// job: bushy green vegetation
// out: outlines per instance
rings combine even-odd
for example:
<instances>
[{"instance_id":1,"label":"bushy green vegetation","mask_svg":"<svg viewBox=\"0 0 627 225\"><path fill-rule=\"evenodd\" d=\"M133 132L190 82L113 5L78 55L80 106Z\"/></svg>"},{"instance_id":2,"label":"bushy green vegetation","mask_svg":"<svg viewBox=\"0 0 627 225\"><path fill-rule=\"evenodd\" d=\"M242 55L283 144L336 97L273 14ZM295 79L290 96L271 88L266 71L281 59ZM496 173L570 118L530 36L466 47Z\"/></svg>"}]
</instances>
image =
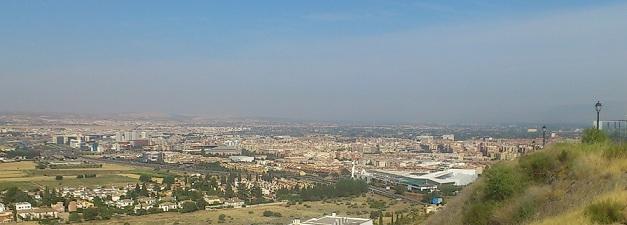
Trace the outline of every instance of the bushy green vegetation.
<instances>
[{"instance_id":1,"label":"bushy green vegetation","mask_svg":"<svg viewBox=\"0 0 627 225\"><path fill-rule=\"evenodd\" d=\"M603 224L610 224L619 222L623 223L627 222L627 221L622 211L625 207L624 203L620 203L615 201L609 200L605 200L607 201L603 201L596 203L592 204L586 207L585 214L589 217L592 222Z\"/></svg>"},{"instance_id":2,"label":"bushy green vegetation","mask_svg":"<svg viewBox=\"0 0 627 225\"><path fill-rule=\"evenodd\" d=\"M227 172L240 172L239 170L225 167L226 166L222 166L220 162L205 162L197 164L199 165L197 166L206 170L214 171Z\"/></svg>"},{"instance_id":3,"label":"bushy green vegetation","mask_svg":"<svg viewBox=\"0 0 627 225\"><path fill-rule=\"evenodd\" d=\"M464 224L471 225L484 225L489 224L493 209L495 205L491 202L486 202L482 204L473 204L469 205L468 209L464 212L463 217Z\"/></svg>"},{"instance_id":4,"label":"bushy green vegetation","mask_svg":"<svg viewBox=\"0 0 627 225\"><path fill-rule=\"evenodd\" d=\"M572 224L576 221L591 219L592 223L612 223L625 221L627 203L613 204L617 202L627 202L627 192L624 188L627 182L624 175L627 171L627 147L604 139L603 134L592 131L587 131L588 136L583 144L555 144L537 152L523 156L515 161L503 161L490 166L476 183L462 191L460 199L455 199L452 207L450 202L444 211L429 218L426 224L469 224L473 225L492 224ZM586 207L589 202L595 202L598 198L619 199L613 203L603 202ZM555 220L543 221L549 218L568 214ZM575 224L591 224L589 221Z\"/></svg>"},{"instance_id":5,"label":"bushy green vegetation","mask_svg":"<svg viewBox=\"0 0 627 225\"><path fill-rule=\"evenodd\" d=\"M517 224L519 224L523 222L527 219L531 217L535 214L538 209L537 208L537 202L533 199L524 199L521 203L517 204L517 205L512 215L512 221Z\"/></svg>"},{"instance_id":6,"label":"bushy green vegetation","mask_svg":"<svg viewBox=\"0 0 627 225\"><path fill-rule=\"evenodd\" d=\"M282 217L281 213L271 211L267 210L263 212L263 216L266 217Z\"/></svg>"},{"instance_id":7,"label":"bushy green vegetation","mask_svg":"<svg viewBox=\"0 0 627 225\"><path fill-rule=\"evenodd\" d=\"M476 191L468 202L469 206L463 213L463 218L464 224L477 225L488 224L493 223L494 210L503 206L506 201L519 194L528 186L532 179L530 178L535 173L535 169L522 169L519 167L515 167L509 164L498 164L484 172L485 181L480 188ZM516 216L521 217L526 216L531 209L525 208ZM537 163L532 158L530 164L544 164L542 163Z\"/></svg>"},{"instance_id":8,"label":"bushy green vegetation","mask_svg":"<svg viewBox=\"0 0 627 225\"><path fill-rule=\"evenodd\" d=\"M71 222L80 222L82 218L80 214L76 212L73 212L69 214L68 219Z\"/></svg>"},{"instance_id":9,"label":"bushy green vegetation","mask_svg":"<svg viewBox=\"0 0 627 225\"><path fill-rule=\"evenodd\" d=\"M7 158L16 158L16 157L28 159L33 159L40 156L40 151L29 148L23 147L24 146L19 146L15 148L17 149L12 150L5 153Z\"/></svg>"},{"instance_id":10,"label":"bushy green vegetation","mask_svg":"<svg viewBox=\"0 0 627 225\"><path fill-rule=\"evenodd\" d=\"M613 145L608 148L604 151L604 156L610 159L619 158L627 158L627 145L622 144L620 145Z\"/></svg>"},{"instance_id":11,"label":"bushy green vegetation","mask_svg":"<svg viewBox=\"0 0 627 225\"><path fill-rule=\"evenodd\" d=\"M532 154L526 157L521 158L519 162L521 171L527 175L527 177L533 181L540 183L549 183L556 179L557 174L562 167L563 161L545 152L537 152L539 153ZM560 158L568 159L567 156L562 155Z\"/></svg>"},{"instance_id":12,"label":"bushy green vegetation","mask_svg":"<svg viewBox=\"0 0 627 225\"><path fill-rule=\"evenodd\" d=\"M442 196L453 196L457 194L462 188L458 186L456 186L452 184L442 184L438 186L438 190Z\"/></svg>"},{"instance_id":13,"label":"bushy green vegetation","mask_svg":"<svg viewBox=\"0 0 627 225\"><path fill-rule=\"evenodd\" d=\"M83 217L86 221L95 220L107 220L112 218L114 212L108 207L104 206L100 206L102 207L89 208L83 209Z\"/></svg>"},{"instance_id":14,"label":"bushy green vegetation","mask_svg":"<svg viewBox=\"0 0 627 225\"><path fill-rule=\"evenodd\" d=\"M525 183L525 179L521 176L520 172L509 166L501 165L497 165L489 170L485 174L487 182L485 189L485 194L484 199L488 201L502 201L510 197L516 193L520 191Z\"/></svg>"},{"instance_id":15,"label":"bushy green vegetation","mask_svg":"<svg viewBox=\"0 0 627 225\"><path fill-rule=\"evenodd\" d=\"M292 189L281 189L277 191L278 198L282 200L301 201L316 201L330 198L355 196L368 192L368 185L364 180L342 179L337 181L334 185L319 184L309 187L300 188L296 187Z\"/></svg>"},{"instance_id":16,"label":"bushy green vegetation","mask_svg":"<svg viewBox=\"0 0 627 225\"><path fill-rule=\"evenodd\" d=\"M226 219L226 215L224 214L220 214L218 218L218 220L220 223L224 223Z\"/></svg>"},{"instance_id":17,"label":"bushy green vegetation","mask_svg":"<svg viewBox=\"0 0 627 225\"><path fill-rule=\"evenodd\" d=\"M71 164L50 164L49 162L45 161L38 161L36 167L38 169L44 169L48 168L53 169L71 169L92 168L101 168L104 166L101 164L89 163Z\"/></svg>"},{"instance_id":18,"label":"bushy green vegetation","mask_svg":"<svg viewBox=\"0 0 627 225\"><path fill-rule=\"evenodd\" d=\"M30 202L32 201L32 197L30 196L25 192L16 187L13 187L9 188L5 191L3 196L2 201L5 205L9 205L18 202Z\"/></svg>"},{"instance_id":19,"label":"bushy green vegetation","mask_svg":"<svg viewBox=\"0 0 627 225\"><path fill-rule=\"evenodd\" d=\"M590 129L585 129L582 138L582 143L586 144L603 143L609 140L609 139L606 133L600 130L592 128L588 128Z\"/></svg>"},{"instance_id":20,"label":"bushy green vegetation","mask_svg":"<svg viewBox=\"0 0 627 225\"><path fill-rule=\"evenodd\" d=\"M374 199L370 198L368 198L367 201L369 208L374 209L380 210L380 211L384 210L387 206L385 201L380 200L378 201Z\"/></svg>"},{"instance_id":21,"label":"bushy green vegetation","mask_svg":"<svg viewBox=\"0 0 627 225\"><path fill-rule=\"evenodd\" d=\"M572 173L572 164L577 155L568 150L563 149L560 151L541 151L523 157L519 159L517 164L513 163L500 163L493 166L484 173L484 184L475 194L464 214L463 221L468 224L488 224L500 222L504 218L497 218L496 213L502 217L507 217L507 223L518 224L532 217L536 210L536 205L540 204L532 196L522 201L517 201L513 200L525 195L525 190L531 186L538 186L551 185L558 180L568 178ZM506 207L509 211L502 210L495 213L495 209ZM508 214L504 216L501 214Z\"/></svg>"},{"instance_id":22,"label":"bushy green vegetation","mask_svg":"<svg viewBox=\"0 0 627 225\"><path fill-rule=\"evenodd\" d=\"M144 174L142 174L141 176L140 174L139 181L146 183L144 182L151 182L152 180L152 176Z\"/></svg>"},{"instance_id":23,"label":"bushy green vegetation","mask_svg":"<svg viewBox=\"0 0 627 225\"><path fill-rule=\"evenodd\" d=\"M78 180L79 179L90 178L94 178L98 175L94 174L79 174L81 175L77 175Z\"/></svg>"},{"instance_id":24,"label":"bushy green vegetation","mask_svg":"<svg viewBox=\"0 0 627 225\"><path fill-rule=\"evenodd\" d=\"M181 204L181 209L180 207L179 212L184 213L188 213L193 212L199 209L196 203L192 201L186 201Z\"/></svg>"},{"instance_id":25,"label":"bushy green vegetation","mask_svg":"<svg viewBox=\"0 0 627 225\"><path fill-rule=\"evenodd\" d=\"M175 177L173 176L165 176L164 178L163 176L163 181L162 181L164 184L171 185L175 183Z\"/></svg>"}]
</instances>

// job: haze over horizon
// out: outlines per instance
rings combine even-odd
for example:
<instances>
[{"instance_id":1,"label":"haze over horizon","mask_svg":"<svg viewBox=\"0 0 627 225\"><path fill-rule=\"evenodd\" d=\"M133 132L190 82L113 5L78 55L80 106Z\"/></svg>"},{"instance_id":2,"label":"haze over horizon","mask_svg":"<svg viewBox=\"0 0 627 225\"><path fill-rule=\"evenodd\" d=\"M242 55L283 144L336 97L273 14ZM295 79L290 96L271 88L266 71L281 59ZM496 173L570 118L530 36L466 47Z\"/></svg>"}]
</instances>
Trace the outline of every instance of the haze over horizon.
<instances>
[{"instance_id":1,"label":"haze over horizon","mask_svg":"<svg viewBox=\"0 0 627 225\"><path fill-rule=\"evenodd\" d=\"M205 115L219 117L269 117L323 120L438 122L572 122L590 124L594 117L593 105L598 99L605 103L604 118L624 119L627 112L627 62L627 3L619 1L356 1L254 1L187 1L183 2L149 1L0 1L0 111L104 113L129 112L156 112Z\"/></svg>"}]
</instances>

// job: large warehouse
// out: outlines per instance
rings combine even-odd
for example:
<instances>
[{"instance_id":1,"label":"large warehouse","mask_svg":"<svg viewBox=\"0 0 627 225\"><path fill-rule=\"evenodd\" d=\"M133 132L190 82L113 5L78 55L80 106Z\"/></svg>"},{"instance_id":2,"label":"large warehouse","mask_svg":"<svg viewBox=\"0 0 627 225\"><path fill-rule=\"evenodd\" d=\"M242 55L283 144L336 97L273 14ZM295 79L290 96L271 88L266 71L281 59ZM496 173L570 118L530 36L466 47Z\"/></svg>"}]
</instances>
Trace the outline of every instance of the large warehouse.
<instances>
[{"instance_id":1,"label":"large warehouse","mask_svg":"<svg viewBox=\"0 0 627 225\"><path fill-rule=\"evenodd\" d=\"M478 177L477 170L471 169L448 169L446 170L424 174L419 174L410 172L402 171L378 170L362 171L362 176L369 180L373 179L391 183L407 185L411 189L422 189L422 187L446 184L451 184L457 186L465 186L475 181Z\"/></svg>"}]
</instances>

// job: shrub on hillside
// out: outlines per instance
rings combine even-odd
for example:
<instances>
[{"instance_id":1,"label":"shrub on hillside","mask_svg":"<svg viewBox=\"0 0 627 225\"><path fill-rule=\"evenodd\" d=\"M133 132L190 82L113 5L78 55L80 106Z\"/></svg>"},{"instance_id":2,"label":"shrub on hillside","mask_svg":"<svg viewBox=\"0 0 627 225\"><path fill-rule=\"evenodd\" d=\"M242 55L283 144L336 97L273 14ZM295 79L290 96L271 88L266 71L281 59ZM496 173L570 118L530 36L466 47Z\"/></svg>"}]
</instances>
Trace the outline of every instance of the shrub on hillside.
<instances>
[{"instance_id":1,"label":"shrub on hillside","mask_svg":"<svg viewBox=\"0 0 627 225\"><path fill-rule=\"evenodd\" d=\"M536 202L532 201L525 201L520 204L520 205L516 211L513 216L513 220L517 222L517 223L521 223L526 220L533 216L533 215L536 211Z\"/></svg>"},{"instance_id":2,"label":"shrub on hillside","mask_svg":"<svg viewBox=\"0 0 627 225\"><path fill-rule=\"evenodd\" d=\"M508 198L518 191L522 189L525 183L523 177L517 171L510 167L502 165L496 165L488 170L486 173L486 179L485 196L486 200L502 201Z\"/></svg>"},{"instance_id":3,"label":"shrub on hillside","mask_svg":"<svg viewBox=\"0 0 627 225\"><path fill-rule=\"evenodd\" d=\"M584 130L582 138L582 143L588 144L601 143L608 141L608 137L606 133L600 130L590 128Z\"/></svg>"},{"instance_id":4,"label":"shrub on hillside","mask_svg":"<svg viewBox=\"0 0 627 225\"><path fill-rule=\"evenodd\" d=\"M492 213L495 206L489 202L479 203L480 202L475 202L464 212L463 217L463 224L468 225L483 225L490 224Z\"/></svg>"},{"instance_id":5,"label":"shrub on hillside","mask_svg":"<svg viewBox=\"0 0 627 225\"><path fill-rule=\"evenodd\" d=\"M625 222L626 219L622 212L626 205L621 204L621 203L609 200L595 203L588 206L585 211L585 215L589 217L593 222L603 224L609 224L621 222Z\"/></svg>"},{"instance_id":6,"label":"shrub on hillside","mask_svg":"<svg viewBox=\"0 0 627 225\"><path fill-rule=\"evenodd\" d=\"M565 150L561 150L559 156L558 154L557 159L562 163L567 163L571 161L575 158L574 154L570 151Z\"/></svg>"},{"instance_id":7,"label":"shrub on hillside","mask_svg":"<svg viewBox=\"0 0 627 225\"><path fill-rule=\"evenodd\" d=\"M263 212L263 216L266 217L282 217L281 213L271 211L267 210Z\"/></svg>"},{"instance_id":8,"label":"shrub on hillside","mask_svg":"<svg viewBox=\"0 0 627 225\"><path fill-rule=\"evenodd\" d=\"M557 158L554 157L545 152L540 152L533 154L529 155L520 159L520 166L524 172L528 175L530 179L537 182L546 183L550 183L555 177L560 167L560 163Z\"/></svg>"}]
</instances>

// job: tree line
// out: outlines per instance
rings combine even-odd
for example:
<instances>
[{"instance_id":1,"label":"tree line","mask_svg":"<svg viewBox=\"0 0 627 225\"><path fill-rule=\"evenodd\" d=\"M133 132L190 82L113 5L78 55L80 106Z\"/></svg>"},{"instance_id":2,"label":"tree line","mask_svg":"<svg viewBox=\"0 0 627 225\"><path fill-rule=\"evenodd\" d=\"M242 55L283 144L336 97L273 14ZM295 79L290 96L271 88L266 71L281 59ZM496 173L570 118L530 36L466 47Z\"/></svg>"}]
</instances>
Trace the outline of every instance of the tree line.
<instances>
[{"instance_id":1,"label":"tree line","mask_svg":"<svg viewBox=\"0 0 627 225\"><path fill-rule=\"evenodd\" d=\"M303 201L315 201L332 198L356 196L368 192L368 185L365 180L341 179L334 184L325 184L317 183L311 186L305 187L283 188L278 190L276 194L280 200Z\"/></svg>"}]
</instances>

